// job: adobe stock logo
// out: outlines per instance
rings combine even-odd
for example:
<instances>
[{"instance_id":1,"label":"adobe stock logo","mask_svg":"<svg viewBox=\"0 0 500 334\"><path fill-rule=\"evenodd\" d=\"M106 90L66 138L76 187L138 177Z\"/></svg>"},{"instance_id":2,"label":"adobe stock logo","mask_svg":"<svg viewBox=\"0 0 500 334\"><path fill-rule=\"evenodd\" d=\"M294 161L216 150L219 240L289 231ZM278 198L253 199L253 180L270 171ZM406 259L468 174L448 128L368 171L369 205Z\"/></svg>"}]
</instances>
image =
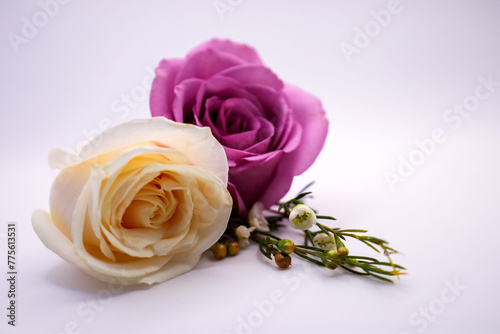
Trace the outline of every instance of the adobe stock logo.
<instances>
[{"instance_id":1,"label":"adobe stock logo","mask_svg":"<svg viewBox=\"0 0 500 334\"><path fill-rule=\"evenodd\" d=\"M433 129L429 137L414 142L416 147L406 156L398 155L399 164L395 171L385 171L384 177L392 192L396 191L396 186L404 181L415 173L418 167L422 165L438 150L438 146L448 140L447 131L443 128L439 127ZM442 118L445 123L450 125L452 130L456 130L463 124L464 120L469 119L479 108L482 102L490 98L500 86L500 81L495 81L491 73L487 78L483 76L478 77L479 84L475 88L473 93L465 97L462 102L453 104L453 107L447 109L443 114Z\"/></svg>"},{"instance_id":2,"label":"adobe stock logo","mask_svg":"<svg viewBox=\"0 0 500 334\"><path fill-rule=\"evenodd\" d=\"M7 37L14 52L18 53L21 45L28 44L30 40L36 37L41 29L47 25L59 12L61 7L60 5L67 5L71 0L40 0L38 3L40 9L35 12L30 18L26 17L26 16L22 18L22 26L21 24L20 34L13 32L8 32Z\"/></svg>"},{"instance_id":3,"label":"adobe stock logo","mask_svg":"<svg viewBox=\"0 0 500 334\"><path fill-rule=\"evenodd\" d=\"M244 1L242 0L214 0L212 4L218 16L221 21L224 21L226 13L227 12L231 12L240 5Z\"/></svg>"},{"instance_id":4,"label":"adobe stock logo","mask_svg":"<svg viewBox=\"0 0 500 334\"><path fill-rule=\"evenodd\" d=\"M261 328L265 323L267 319L271 318L276 312L280 313L280 306L284 304L288 300L287 293L293 291L297 290L309 279L313 272L322 270L318 267L313 267L306 263L299 263L294 264L293 270L285 272L281 278L282 283L280 287L272 290L269 294L268 298L264 298L254 301L252 310L247 314L242 316L238 316L236 320L237 324L234 333L239 334L251 334L263 332L267 332Z\"/></svg>"},{"instance_id":5,"label":"adobe stock logo","mask_svg":"<svg viewBox=\"0 0 500 334\"><path fill-rule=\"evenodd\" d=\"M408 322L411 327L406 331L399 332L398 334L409 334L414 333L413 329L418 333L422 333L426 331L430 324L438 320L439 316L445 312L449 305L455 303L462 292L466 290L467 286L460 284L457 279L451 280L446 279L444 282L445 287L442 289L437 297L432 299L424 306L420 306L417 311L413 312L408 318Z\"/></svg>"},{"instance_id":6,"label":"adobe stock logo","mask_svg":"<svg viewBox=\"0 0 500 334\"><path fill-rule=\"evenodd\" d=\"M387 9L382 9L378 11L372 10L370 14L372 19L365 23L363 30L357 26L354 29L354 35L352 44L345 42L341 42L339 45L341 51L348 63L351 63L353 54L360 54L362 50L369 46L373 39L377 37L382 31L382 29L388 27L394 16L400 13L403 9L399 0L391 0L387 5Z\"/></svg>"}]
</instances>

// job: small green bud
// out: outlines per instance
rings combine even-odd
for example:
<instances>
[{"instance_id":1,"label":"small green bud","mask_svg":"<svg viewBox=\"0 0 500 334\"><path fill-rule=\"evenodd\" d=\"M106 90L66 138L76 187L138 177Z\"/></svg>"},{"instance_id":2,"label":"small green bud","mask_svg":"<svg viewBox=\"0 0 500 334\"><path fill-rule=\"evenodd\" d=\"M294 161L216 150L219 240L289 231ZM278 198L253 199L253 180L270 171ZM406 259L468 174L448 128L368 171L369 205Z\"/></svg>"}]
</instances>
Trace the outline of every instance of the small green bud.
<instances>
[{"instance_id":1,"label":"small green bud","mask_svg":"<svg viewBox=\"0 0 500 334\"><path fill-rule=\"evenodd\" d=\"M288 239L283 239L279 241L278 240L277 246L278 248L282 253L289 254L293 253L295 249L295 245L293 241Z\"/></svg>"},{"instance_id":2,"label":"small green bud","mask_svg":"<svg viewBox=\"0 0 500 334\"><path fill-rule=\"evenodd\" d=\"M340 254L336 251L335 250L331 250L327 252L327 254L330 258L334 259L338 259L340 258Z\"/></svg>"},{"instance_id":3,"label":"small green bud","mask_svg":"<svg viewBox=\"0 0 500 334\"><path fill-rule=\"evenodd\" d=\"M345 247L339 247L338 249L338 253L340 258L343 259L347 258L348 254L349 254L349 250Z\"/></svg>"},{"instance_id":4,"label":"small green bud","mask_svg":"<svg viewBox=\"0 0 500 334\"><path fill-rule=\"evenodd\" d=\"M279 267L283 269L288 268L291 264L291 258L288 254L284 254L281 252L276 252L275 256L274 254L275 262Z\"/></svg>"},{"instance_id":5,"label":"small green bud","mask_svg":"<svg viewBox=\"0 0 500 334\"><path fill-rule=\"evenodd\" d=\"M227 255L230 256L234 256L238 254L240 248L238 243L233 241L230 241L226 242L227 251Z\"/></svg>"},{"instance_id":6,"label":"small green bud","mask_svg":"<svg viewBox=\"0 0 500 334\"><path fill-rule=\"evenodd\" d=\"M220 259L221 259L225 258L227 253L227 246L221 243L214 243L216 244L212 245L210 249L215 258Z\"/></svg>"},{"instance_id":7,"label":"small green bud","mask_svg":"<svg viewBox=\"0 0 500 334\"><path fill-rule=\"evenodd\" d=\"M328 262L325 264L326 268L333 270L337 268L338 266L338 265L332 262Z\"/></svg>"}]
</instances>

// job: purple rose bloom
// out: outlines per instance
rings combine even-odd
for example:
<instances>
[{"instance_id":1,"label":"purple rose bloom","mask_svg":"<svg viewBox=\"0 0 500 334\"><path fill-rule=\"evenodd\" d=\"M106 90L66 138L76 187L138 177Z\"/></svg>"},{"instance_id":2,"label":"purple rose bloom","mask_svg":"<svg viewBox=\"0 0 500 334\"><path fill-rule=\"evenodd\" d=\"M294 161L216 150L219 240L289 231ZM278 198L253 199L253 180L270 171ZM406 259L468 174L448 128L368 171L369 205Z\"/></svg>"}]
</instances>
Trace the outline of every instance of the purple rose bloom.
<instances>
[{"instance_id":1,"label":"purple rose bloom","mask_svg":"<svg viewBox=\"0 0 500 334\"><path fill-rule=\"evenodd\" d=\"M183 59L162 59L155 72L156 76L152 86L150 102L152 116L163 116L177 122L208 126L225 149L229 165L229 178L228 189L234 200L233 210L244 216L256 201L262 202L266 208L278 202L289 190L294 176L303 172L312 164L323 146L327 133L328 123L320 101L315 97L292 85L283 83L269 68L264 65L252 47L227 40L213 39L195 48Z\"/></svg>"}]
</instances>

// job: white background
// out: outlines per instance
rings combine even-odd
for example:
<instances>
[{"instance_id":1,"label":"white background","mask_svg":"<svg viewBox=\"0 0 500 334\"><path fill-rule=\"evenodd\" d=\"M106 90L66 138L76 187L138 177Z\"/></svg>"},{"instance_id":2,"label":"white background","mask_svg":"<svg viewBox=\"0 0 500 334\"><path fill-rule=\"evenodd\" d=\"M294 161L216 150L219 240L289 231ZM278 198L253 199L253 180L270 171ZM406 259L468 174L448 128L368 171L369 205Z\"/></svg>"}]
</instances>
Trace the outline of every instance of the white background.
<instances>
[{"instance_id":1,"label":"white background","mask_svg":"<svg viewBox=\"0 0 500 334\"><path fill-rule=\"evenodd\" d=\"M319 333L498 333L499 267L500 131L500 1L402 0L393 9L387 1L308 1L220 0L233 6L219 17L212 0L184 1L74 1L59 5L52 18L37 1L0 1L0 103L1 117L0 268L0 333L248 333L299 333L310 330ZM69 150L104 127L134 118L148 117L148 94L151 71L162 58L181 57L198 44L213 37L226 37L255 46L266 64L282 78L320 97L331 123L325 148L311 169L294 181L293 192L315 179L313 207L338 218L337 227L368 228L371 234L387 239L404 254L394 258L409 269L409 275L392 285L339 272L322 271L295 258L290 269L282 272L260 255L255 244L236 257L217 262L206 256L194 271L157 286L118 290L75 269L44 247L31 228L31 214L36 208L48 209L49 188L56 174L47 165L47 154L55 145ZM17 222L18 235L17 327L7 326L6 223ZM430 145L424 154L416 142L428 142L434 130L440 128L446 140ZM396 10L380 25L373 14L389 8ZM465 117L449 113L449 109L468 102ZM391 190L386 174L405 174ZM348 44L358 50L348 57L341 51ZM25 42L17 46L10 42L14 33ZM126 96L132 96L127 108L115 113L117 106L126 106ZM363 41L359 31L366 29L372 35ZM498 83L481 87L481 78ZM411 160L417 165L402 167L403 160ZM35 23L39 25L30 31L24 26Z\"/></svg>"}]
</instances>

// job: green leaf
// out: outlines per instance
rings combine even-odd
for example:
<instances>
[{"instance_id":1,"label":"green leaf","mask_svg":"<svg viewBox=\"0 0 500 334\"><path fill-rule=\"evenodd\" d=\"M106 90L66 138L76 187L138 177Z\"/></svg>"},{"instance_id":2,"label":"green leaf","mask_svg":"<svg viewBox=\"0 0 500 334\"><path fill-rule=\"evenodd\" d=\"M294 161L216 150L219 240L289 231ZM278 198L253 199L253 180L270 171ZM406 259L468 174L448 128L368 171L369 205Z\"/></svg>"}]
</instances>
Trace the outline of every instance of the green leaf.
<instances>
[{"instance_id":1,"label":"green leaf","mask_svg":"<svg viewBox=\"0 0 500 334\"><path fill-rule=\"evenodd\" d=\"M264 235L268 237L269 238L270 238L274 239L278 241L281 240L280 238L276 236L271 233L257 230L254 230L252 233ZM267 241L267 238L266 239Z\"/></svg>"},{"instance_id":2,"label":"green leaf","mask_svg":"<svg viewBox=\"0 0 500 334\"><path fill-rule=\"evenodd\" d=\"M317 215L316 218L319 219L333 220L337 220L337 219L331 216L329 216Z\"/></svg>"},{"instance_id":3,"label":"green leaf","mask_svg":"<svg viewBox=\"0 0 500 334\"><path fill-rule=\"evenodd\" d=\"M324 265L322 262L312 258L305 254L295 251L294 254L298 255L298 256L303 258L311 262L321 266L325 266Z\"/></svg>"},{"instance_id":4,"label":"green leaf","mask_svg":"<svg viewBox=\"0 0 500 334\"><path fill-rule=\"evenodd\" d=\"M364 236L361 238L363 238L367 241L368 241L378 244L387 244L387 241L374 237L368 236Z\"/></svg>"},{"instance_id":5,"label":"green leaf","mask_svg":"<svg viewBox=\"0 0 500 334\"><path fill-rule=\"evenodd\" d=\"M316 224L320 229L322 232L328 235L331 235L331 232L324 228L324 226L320 224Z\"/></svg>"},{"instance_id":6,"label":"green leaf","mask_svg":"<svg viewBox=\"0 0 500 334\"><path fill-rule=\"evenodd\" d=\"M313 192L305 192L301 193L297 196L296 195L295 200L299 200L312 193Z\"/></svg>"},{"instance_id":7,"label":"green leaf","mask_svg":"<svg viewBox=\"0 0 500 334\"><path fill-rule=\"evenodd\" d=\"M324 253L325 251L326 250L317 247L302 245L297 245L294 247L299 248L311 250L318 251L316 252Z\"/></svg>"},{"instance_id":8,"label":"green leaf","mask_svg":"<svg viewBox=\"0 0 500 334\"><path fill-rule=\"evenodd\" d=\"M375 265L389 266L392 267L394 266L396 268L406 270L406 268L402 266L396 264L392 264L389 262L381 262L377 261L371 262L360 261L360 263L365 263Z\"/></svg>"},{"instance_id":9,"label":"green leaf","mask_svg":"<svg viewBox=\"0 0 500 334\"><path fill-rule=\"evenodd\" d=\"M271 260L270 251L268 247L263 243L259 243L259 249L262 254L266 257Z\"/></svg>"},{"instance_id":10,"label":"green leaf","mask_svg":"<svg viewBox=\"0 0 500 334\"><path fill-rule=\"evenodd\" d=\"M398 251L388 246L384 245L384 247L385 249L390 251L396 254L396 253L400 253Z\"/></svg>"},{"instance_id":11,"label":"green leaf","mask_svg":"<svg viewBox=\"0 0 500 334\"><path fill-rule=\"evenodd\" d=\"M378 279L392 284L394 283L391 279L384 277L371 273L370 272L370 276L374 277Z\"/></svg>"},{"instance_id":12,"label":"green leaf","mask_svg":"<svg viewBox=\"0 0 500 334\"><path fill-rule=\"evenodd\" d=\"M316 181L312 181L304 187L299 191L299 194L302 193L312 186L315 182Z\"/></svg>"},{"instance_id":13,"label":"green leaf","mask_svg":"<svg viewBox=\"0 0 500 334\"><path fill-rule=\"evenodd\" d=\"M310 241L311 245L313 244L313 238L312 233L308 230L306 230L305 233L305 240L304 244L307 246Z\"/></svg>"},{"instance_id":14,"label":"green leaf","mask_svg":"<svg viewBox=\"0 0 500 334\"><path fill-rule=\"evenodd\" d=\"M344 243L340 240L339 235L335 235L335 239L337 250L340 247L345 247ZM345 241L345 240L343 237L342 239Z\"/></svg>"},{"instance_id":15,"label":"green leaf","mask_svg":"<svg viewBox=\"0 0 500 334\"><path fill-rule=\"evenodd\" d=\"M361 264L361 262L358 266L364 270L368 272L377 272L375 273L392 276L395 275L392 273L376 267L369 264Z\"/></svg>"},{"instance_id":16,"label":"green leaf","mask_svg":"<svg viewBox=\"0 0 500 334\"><path fill-rule=\"evenodd\" d=\"M374 261L378 261L377 259L369 257L361 256L348 256L348 258L356 259L361 260L367 260Z\"/></svg>"},{"instance_id":17,"label":"green leaf","mask_svg":"<svg viewBox=\"0 0 500 334\"><path fill-rule=\"evenodd\" d=\"M359 272L351 269L343 265L339 265L341 268L345 270L354 274L366 276L371 274L364 272Z\"/></svg>"},{"instance_id":18,"label":"green leaf","mask_svg":"<svg viewBox=\"0 0 500 334\"><path fill-rule=\"evenodd\" d=\"M372 245L368 242L366 240L360 239L360 241L364 243L377 252L379 253L381 252Z\"/></svg>"}]
</instances>

